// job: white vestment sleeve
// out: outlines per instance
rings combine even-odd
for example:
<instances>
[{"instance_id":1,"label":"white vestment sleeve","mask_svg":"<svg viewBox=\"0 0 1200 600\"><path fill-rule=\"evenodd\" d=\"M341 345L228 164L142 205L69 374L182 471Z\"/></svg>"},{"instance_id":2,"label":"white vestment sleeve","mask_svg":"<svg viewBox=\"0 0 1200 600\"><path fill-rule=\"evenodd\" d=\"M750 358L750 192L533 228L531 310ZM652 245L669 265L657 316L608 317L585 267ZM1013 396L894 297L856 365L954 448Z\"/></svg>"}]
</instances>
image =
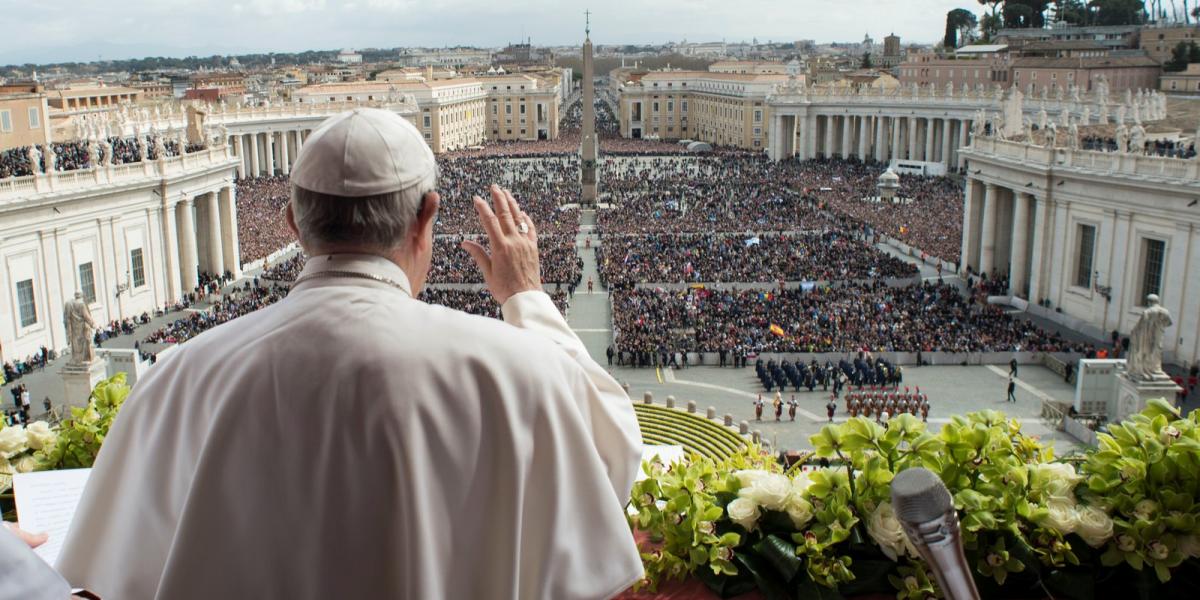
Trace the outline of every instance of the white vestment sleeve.
<instances>
[{"instance_id":1,"label":"white vestment sleeve","mask_svg":"<svg viewBox=\"0 0 1200 600\"><path fill-rule=\"evenodd\" d=\"M502 306L503 318L507 323L550 339L566 351L582 368L590 385L576 391L578 405L585 407L592 431L594 445L606 467L616 495L624 505L628 500L641 460L641 435L631 401L622 386L601 366L592 359L581 341L570 328L548 294L541 291L528 291L512 295Z\"/></svg>"}]
</instances>

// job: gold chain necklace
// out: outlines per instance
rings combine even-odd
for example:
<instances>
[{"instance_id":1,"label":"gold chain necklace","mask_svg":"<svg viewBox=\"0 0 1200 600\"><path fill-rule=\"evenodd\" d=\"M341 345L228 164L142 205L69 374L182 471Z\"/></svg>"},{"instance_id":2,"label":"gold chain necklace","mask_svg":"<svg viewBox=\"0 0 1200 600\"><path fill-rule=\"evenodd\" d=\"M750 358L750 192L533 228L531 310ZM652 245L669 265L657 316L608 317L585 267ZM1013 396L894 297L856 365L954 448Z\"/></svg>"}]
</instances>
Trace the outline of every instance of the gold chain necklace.
<instances>
[{"instance_id":1,"label":"gold chain necklace","mask_svg":"<svg viewBox=\"0 0 1200 600\"><path fill-rule=\"evenodd\" d=\"M303 276L295 280L291 286L293 290L297 285L310 280L325 278L352 278L365 279L388 285L408 294L412 294L406 287L391 279L377 275L352 271L334 270L320 271Z\"/></svg>"}]
</instances>

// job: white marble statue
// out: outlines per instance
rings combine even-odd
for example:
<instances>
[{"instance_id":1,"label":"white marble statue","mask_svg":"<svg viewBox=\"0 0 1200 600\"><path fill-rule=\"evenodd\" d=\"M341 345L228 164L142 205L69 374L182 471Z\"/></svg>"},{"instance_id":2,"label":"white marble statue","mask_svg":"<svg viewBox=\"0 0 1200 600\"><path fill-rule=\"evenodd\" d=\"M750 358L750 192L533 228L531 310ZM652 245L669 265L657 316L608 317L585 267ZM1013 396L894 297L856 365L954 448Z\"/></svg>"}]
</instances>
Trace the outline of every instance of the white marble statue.
<instances>
[{"instance_id":1,"label":"white marble statue","mask_svg":"<svg viewBox=\"0 0 1200 600\"><path fill-rule=\"evenodd\" d=\"M1117 152L1124 154L1129 152L1129 132L1124 124L1119 124L1115 131L1115 138L1117 146Z\"/></svg>"},{"instance_id":2,"label":"white marble statue","mask_svg":"<svg viewBox=\"0 0 1200 600\"><path fill-rule=\"evenodd\" d=\"M138 149L138 155L141 161L145 161L149 160L148 146L144 135L138 134L136 138L136 141Z\"/></svg>"},{"instance_id":3,"label":"white marble statue","mask_svg":"<svg viewBox=\"0 0 1200 600\"><path fill-rule=\"evenodd\" d=\"M1145 153L1146 135L1144 127L1139 123L1135 123L1130 130L1129 137L1130 153L1140 155Z\"/></svg>"},{"instance_id":4,"label":"white marble statue","mask_svg":"<svg viewBox=\"0 0 1200 600\"><path fill-rule=\"evenodd\" d=\"M45 162L44 169L47 174L54 172L56 169L56 160L57 156L52 144L45 144L43 153L45 158Z\"/></svg>"},{"instance_id":5,"label":"white marble statue","mask_svg":"<svg viewBox=\"0 0 1200 600\"><path fill-rule=\"evenodd\" d=\"M1024 129L1024 133L1026 142L1030 144L1035 144L1036 142L1033 129L1033 123L1031 119L1025 116L1023 125Z\"/></svg>"},{"instance_id":6,"label":"white marble statue","mask_svg":"<svg viewBox=\"0 0 1200 600\"><path fill-rule=\"evenodd\" d=\"M1037 123L1039 130L1046 128L1048 121L1048 115L1045 109L1043 107L1039 112L1037 116L1038 120Z\"/></svg>"},{"instance_id":7,"label":"white marble statue","mask_svg":"<svg viewBox=\"0 0 1200 600\"><path fill-rule=\"evenodd\" d=\"M1173 325L1173 321L1168 310L1162 307L1158 295L1151 294L1146 297L1147 305L1130 335L1130 345L1127 357L1126 372L1130 379L1137 381L1151 381L1169 377L1162 371L1162 345L1165 329Z\"/></svg>"},{"instance_id":8,"label":"white marble statue","mask_svg":"<svg viewBox=\"0 0 1200 600\"><path fill-rule=\"evenodd\" d=\"M96 168L99 167L99 149L95 139L88 139L86 149L89 161L88 165L92 168Z\"/></svg>"},{"instance_id":9,"label":"white marble statue","mask_svg":"<svg viewBox=\"0 0 1200 600\"><path fill-rule=\"evenodd\" d=\"M155 154L156 159L160 161L167 159L167 151L164 140L163 135L156 135L153 139Z\"/></svg>"},{"instance_id":10,"label":"white marble statue","mask_svg":"<svg viewBox=\"0 0 1200 600\"><path fill-rule=\"evenodd\" d=\"M65 302L63 310L63 320L71 350L70 365L90 365L95 359L93 343L93 335L96 327L87 304L83 300L82 292L76 292L74 298Z\"/></svg>"},{"instance_id":11,"label":"white marble statue","mask_svg":"<svg viewBox=\"0 0 1200 600\"><path fill-rule=\"evenodd\" d=\"M111 144L107 138L101 138L100 145L102 151L102 155L100 158L100 165L109 165L113 164L113 149Z\"/></svg>"},{"instance_id":12,"label":"white marble statue","mask_svg":"<svg viewBox=\"0 0 1200 600\"><path fill-rule=\"evenodd\" d=\"M187 145L188 141L185 133L182 129L177 131L174 138L177 145L177 150L180 156L187 153Z\"/></svg>"},{"instance_id":13,"label":"white marble statue","mask_svg":"<svg viewBox=\"0 0 1200 600\"><path fill-rule=\"evenodd\" d=\"M1067 138L1068 145L1071 150L1078 150L1080 147L1080 133L1078 124L1071 122L1068 127L1068 140Z\"/></svg>"},{"instance_id":14,"label":"white marble statue","mask_svg":"<svg viewBox=\"0 0 1200 600\"><path fill-rule=\"evenodd\" d=\"M1097 101L1101 104L1107 104L1109 100L1110 91L1108 79L1103 73L1097 77L1095 91Z\"/></svg>"},{"instance_id":15,"label":"white marble statue","mask_svg":"<svg viewBox=\"0 0 1200 600\"><path fill-rule=\"evenodd\" d=\"M1053 148L1057 147L1057 139L1058 125L1053 121L1049 121L1044 131L1045 139L1045 146L1049 148Z\"/></svg>"},{"instance_id":16,"label":"white marble statue","mask_svg":"<svg viewBox=\"0 0 1200 600\"><path fill-rule=\"evenodd\" d=\"M1086 126L1091 124L1091 109L1089 106L1085 106L1083 109L1080 121L1082 125Z\"/></svg>"},{"instance_id":17,"label":"white marble statue","mask_svg":"<svg viewBox=\"0 0 1200 600\"><path fill-rule=\"evenodd\" d=\"M1134 103L1132 110L1132 118L1134 123L1140 125L1142 122L1142 112L1141 108L1142 104L1140 98L1139 101Z\"/></svg>"},{"instance_id":18,"label":"white marble statue","mask_svg":"<svg viewBox=\"0 0 1200 600\"><path fill-rule=\"evenodd\" d=\"M1116 122L1118 126L1124 126L1126 123L1126 117L1128 112L1127 105L1123 104L1118 106L1116 116Z\"/></svg>"},{"instance_id":19,"label":"white marble statue","mask_svg":"<svg viewBox=\"0 0 1200 600\"><path fill-rule=\"evenodd\" d=\"M1133 97L1132 90L1127 88L1124 92L1124 100L1123 104L1128 105L1132 103Z\"/></svg>"},{"instance_id":20,"label":"white marble statue","mask_svg":"<svg viewBox=\"0 0 1200 600\"><path fill-rule=\"evenodd\" d=\"M1074 84L1070 84L1070 95L1072 103L1077 103L1081 101L1079 87Z\"/></svg>"},{"instance_id":21,"label":"white marble statue","mask_svg":"<svg viewBox=\"0 0 1200 600\"><path fill-rule=\"evenodd\" d=\"M27 149L27 158L30 164L30 170L34 175L41 173L41 160L42 156L36 145L30 145Z\"/></svg>"}]
</instances>

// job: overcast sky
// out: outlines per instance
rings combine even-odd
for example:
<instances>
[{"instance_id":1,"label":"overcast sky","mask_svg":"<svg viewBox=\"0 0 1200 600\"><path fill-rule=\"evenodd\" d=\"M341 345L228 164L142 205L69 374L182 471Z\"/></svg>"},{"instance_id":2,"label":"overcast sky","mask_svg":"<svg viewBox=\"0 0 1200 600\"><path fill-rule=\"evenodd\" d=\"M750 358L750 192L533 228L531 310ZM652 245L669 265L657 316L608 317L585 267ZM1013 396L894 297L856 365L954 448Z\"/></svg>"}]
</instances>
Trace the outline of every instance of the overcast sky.
<instances>
[{"instance_id":1,"label":"overcast sky","mask_svg":"<svg viewBox=\"0 0 1200 600\"><path fill-rule=\"evenodd\" d=\"M591 1L511 0L0 0L0 64L41 63L75 60L119 59L153 55L176 56L369 47L472 45L494 47L531 36L535 45L572 44L581 41L585 8L591 8L594 43L653 43L671 40L784 41L813 38L819 42L860 41L866 32L878 41L893 31L906 41L931 42L941 38L946 12L960 6L979 13L982 7L974 0L617 0Z\"/></svg>"}]
</instances>

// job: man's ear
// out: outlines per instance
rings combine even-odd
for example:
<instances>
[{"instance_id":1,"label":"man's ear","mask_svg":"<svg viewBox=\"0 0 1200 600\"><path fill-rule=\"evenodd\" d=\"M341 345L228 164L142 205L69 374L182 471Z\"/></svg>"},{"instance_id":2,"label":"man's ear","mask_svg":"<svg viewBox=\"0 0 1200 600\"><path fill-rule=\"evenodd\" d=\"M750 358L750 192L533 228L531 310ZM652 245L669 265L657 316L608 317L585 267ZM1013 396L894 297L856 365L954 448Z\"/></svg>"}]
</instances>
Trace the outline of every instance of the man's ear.
<instances>
[{"instance_id":1,"label":"man's ear","mask_svg":"<svg viewBox=\"0 0 1200 600\"><path fill-rule=\"evenodd\" d=\"M428 235L430 240L432 235L432 230L435 223L440 203L440 196L436 191L432 191L425 194L422 198L421 206L416 216L417 218L416 226L412 228L414 235L423 238Z\"/></svg>"},{"instance_id":2,"label":"man's ear","mask_svg":"<svg viewBox=\"0 0 1200 600\"><path fill-rule=\"evenodd\" d=\"M286 223L288 227L296 237L298 239L300 239L299 231L295 221L295 217L293 211L293 205L290 200L285 206L284 214Z\"/></svg>"}]
</instances>

